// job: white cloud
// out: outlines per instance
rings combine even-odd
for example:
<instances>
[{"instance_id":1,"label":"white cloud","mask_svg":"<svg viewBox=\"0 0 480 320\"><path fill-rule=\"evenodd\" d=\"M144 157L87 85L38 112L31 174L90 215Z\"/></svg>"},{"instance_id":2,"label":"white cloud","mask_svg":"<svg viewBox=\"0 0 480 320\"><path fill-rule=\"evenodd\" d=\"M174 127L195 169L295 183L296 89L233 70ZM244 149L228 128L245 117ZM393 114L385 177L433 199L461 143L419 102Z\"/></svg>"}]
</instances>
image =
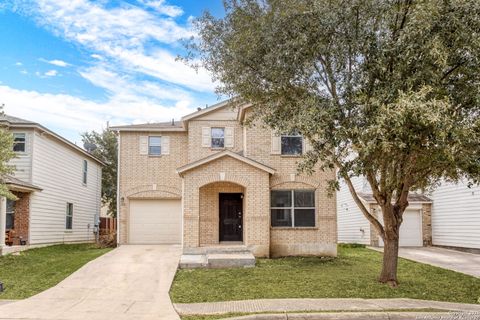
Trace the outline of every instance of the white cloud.
<instances>
[{"instance_id":1,"label":"white cloud","mask_svg":"<svg viewBox=\"0 0 480 320\"><path fill-rule=\"evenodd\" d=\"M28 71L24 69L20 71L20 73L25 75L28 74Z\"/></svg>"},{"instance_id":2,"label":"white cloud","mask_svg":"<svg viewBox=\"0 0 480 320\"><path fill-rule=\"evenodd\" d=\"M60 67L67 67L72 65L62 60L54 59L49 61L42 59L41 60L52 65L54 65Z\"/></svg>"},{"instance_id":3,"label":"white cloud","mask_svg":"<svg viewBox=\"0 0 480 320\"><path fill-rule=\"evenodd\" d=\"M22 62L16 62L15 65L18 66L22 66L23 65Z\"/></svg>"},{"instance_id":4,"label":"white cloud","mask_svg":"<svg viewBox=\"0 0 480 320\"><path fill-rule=\"evenodd\" d=\"M90 56L95 59L102 60L103 58L101 55L97 54L91 54Z\"/></svg>"},{"instance_id":5,"label":"white cloud","mask_svg":"<svg viewBox=\"0 0 480 320\"><path fill-rule=\"evenodd\" d=\"M93 2L86 0L69 1L65 0L39 0L32 3L24 10L29 10L39 24L44 25L68 40L79 44L93 51L97 60L102 55L117 67L121 66L129 72L144 73L162 80L187 87L194 90L211 92L215 87L205 69L197 72L180 61L176 61L176 56L164 48L160 49L158 43L169 45L177 45L180 39L192 36L193 32L189 26L181 26L172 19L182 14L182 10L178 7L167 5L165 1L139 0L142 4L156 9L161 14L155 14L143 8L124 3L117 7L109 8L101 5L105 2ZM159 49L153 50L148 50L152 45Z\"/></svg>"},{"instance_id":6,"label":"white cloud","mask_svg":"<svg viewBox=\"0 0 480 320\"><path fill-rule=\"evenodd\" d=\"M58 75L58 71L56 70L50 70L46 72L45 73L44 75L48 77L53 77Z\"/></svg>"},{"instance_id":7,"label":"white cloud","mask_svg":"<svg viewBox=\"0 0 480 320\"><path fill-rule=\"evenodd\" d=\"M63 94L57 94L41 93L36 91L20 90L3 85L0 89L0 96L5 106L6 113L40 123L51 129L57 128L61 129L58 133L73 141L79 141L78 134L88 130L100 130L108 120L113 125L162 121L168 121L173 118L178 119L194 110L190 102L181 100L171 105L163 105L156 103L152 103L151 99L145 98L141 99L125 96L114 95L104 102L97 102Z\"/></svg>"},{"instance_id":8,"label":"white cloud","mask_svg":"<svg viewBox=\"0 0 480 320\"><path fill-rule=\"evenodd\" d=\"M182 8L172 5L167 5L164 0L140 0L139 2L145 5L146 6L154 9L161 14L166 15L170 17L175 17L179 16L183 14L183 12Z\"/></svg>"}]
</instances>

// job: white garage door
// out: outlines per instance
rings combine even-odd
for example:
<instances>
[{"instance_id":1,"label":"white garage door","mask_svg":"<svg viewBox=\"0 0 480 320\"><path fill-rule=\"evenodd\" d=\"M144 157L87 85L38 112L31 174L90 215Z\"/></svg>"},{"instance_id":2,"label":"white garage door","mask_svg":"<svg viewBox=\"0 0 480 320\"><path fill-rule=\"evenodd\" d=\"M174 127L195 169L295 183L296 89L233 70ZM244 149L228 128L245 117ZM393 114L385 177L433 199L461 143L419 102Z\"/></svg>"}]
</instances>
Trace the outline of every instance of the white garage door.
<instances>
[{"instance_id":1,"label":"white garage door","mask_svg":"<svg viewBox=\"0 0 480 320\"><path fill-rule=\"evenodd\" d=\"M181 244L181 200L130 200L129 239L130 244Z\"/></svg>"},{"instance_id":2,"label":"white garage door","mask_svg":"<svg viewBox=\"0 0 480 320\"><path fill-rule=\"evenodd\" d=\"M407 210L403 213L403 220L402 224L400 228L400 239L399 243L400 247L419 247L423 246L422 231L421 210ZM379 238L379 245L383 248L383 242L381 238Z\"/></svg>"}]
</instances>

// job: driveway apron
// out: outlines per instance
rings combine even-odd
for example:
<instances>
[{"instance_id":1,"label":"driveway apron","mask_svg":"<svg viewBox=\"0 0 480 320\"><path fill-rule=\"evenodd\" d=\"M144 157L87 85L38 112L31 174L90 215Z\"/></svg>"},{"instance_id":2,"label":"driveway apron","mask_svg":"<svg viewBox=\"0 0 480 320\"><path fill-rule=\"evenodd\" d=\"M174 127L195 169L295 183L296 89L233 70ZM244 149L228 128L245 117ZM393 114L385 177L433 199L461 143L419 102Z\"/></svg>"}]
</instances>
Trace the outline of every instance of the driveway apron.
<instances>
[{"instance_id":1,"label":"driveway apron","mask_svg":"<svg viewBox=\"0 0 480 320\"><path fill-rule=\"evenodd\" d=\"M112 319L116 320L131 319L163 319L174 320L179 318L172 305L169 295L169 290L174 277L182 250L179 245L124 245L88 263L56 286L28 299L0 306L0 319L63 319L68 320L79 319Z\"/></svg>"}]
</instances>

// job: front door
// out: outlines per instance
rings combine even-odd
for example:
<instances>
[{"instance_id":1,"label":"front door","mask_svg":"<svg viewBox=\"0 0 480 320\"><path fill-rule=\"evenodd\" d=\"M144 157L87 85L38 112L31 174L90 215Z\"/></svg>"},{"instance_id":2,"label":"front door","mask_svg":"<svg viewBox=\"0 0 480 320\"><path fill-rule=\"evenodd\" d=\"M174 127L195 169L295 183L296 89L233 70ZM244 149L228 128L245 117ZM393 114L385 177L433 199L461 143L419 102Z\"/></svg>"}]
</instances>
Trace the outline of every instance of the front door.
<instances>
[{"instance_id":1,"label":"front door","mask_svg":"<svg viewBox=\"0 0 480 320\"><path fill-rule=\"evenodd\" d=\"M220 233L219 241L243 241L243 193L220 193L219 197Z\"/></svg>"}]
</instances>

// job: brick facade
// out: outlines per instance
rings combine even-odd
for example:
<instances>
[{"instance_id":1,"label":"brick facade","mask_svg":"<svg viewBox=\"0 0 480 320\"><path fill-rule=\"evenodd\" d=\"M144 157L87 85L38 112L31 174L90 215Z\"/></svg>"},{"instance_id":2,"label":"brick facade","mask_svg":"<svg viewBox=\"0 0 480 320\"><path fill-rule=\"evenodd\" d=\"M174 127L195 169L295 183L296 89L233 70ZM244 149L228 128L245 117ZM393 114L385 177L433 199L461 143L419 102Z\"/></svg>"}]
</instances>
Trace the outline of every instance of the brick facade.
<instances>
[{"instance_id":1,"label":"brick facade","mask_svg":"<svg viewBox=\"0 0 480 320\"><path fill-rule=\"evenodd\" d=\"M30 204L30 193L16 192L14 190L13 194L18 198L15 202L14 213L14 228L15 234L14 245L20 245L20 239L27 241L28 245L29 238Z\"/></svg>"},{"instance_id":2,"label":"brick facade","mask_svg":"<svg viewBox=\"0 0 480 320\"><path fill-rule=\"evenodd\" d=\"M128 243L129 199L148 199L181 198L183 206L183 245L187 248L215 245L219 244L219 224L218 195L222 192L239 192L244 194L243 211L243 243L257 256L316 255L335 256L337 235L336 218L336 196L330 197L326 193L327 181L335 178L334 170L324 172L318 169L312 176L298 175L297 168L301 157L271 155L271 131L258 123L252 126L245 127L234 118L222 118L226 112L221 115L214 115L210 115L188 121L185 132L167 132L160 133L120 131L120 176L119 180L120 222L120 243ZM316 226L311 228L270 228L270 193L271 189L314 189L316 198ZM234 146L230 150L276 170L273 175L255 166L232 157L226 156L195 167L179 175L175 169L222 151L202 146L202 127L234 127ZM151 135L168 135L170 139L170 155L151 157L139 154L139 136Z\"/></svg>"}]
</instances>

